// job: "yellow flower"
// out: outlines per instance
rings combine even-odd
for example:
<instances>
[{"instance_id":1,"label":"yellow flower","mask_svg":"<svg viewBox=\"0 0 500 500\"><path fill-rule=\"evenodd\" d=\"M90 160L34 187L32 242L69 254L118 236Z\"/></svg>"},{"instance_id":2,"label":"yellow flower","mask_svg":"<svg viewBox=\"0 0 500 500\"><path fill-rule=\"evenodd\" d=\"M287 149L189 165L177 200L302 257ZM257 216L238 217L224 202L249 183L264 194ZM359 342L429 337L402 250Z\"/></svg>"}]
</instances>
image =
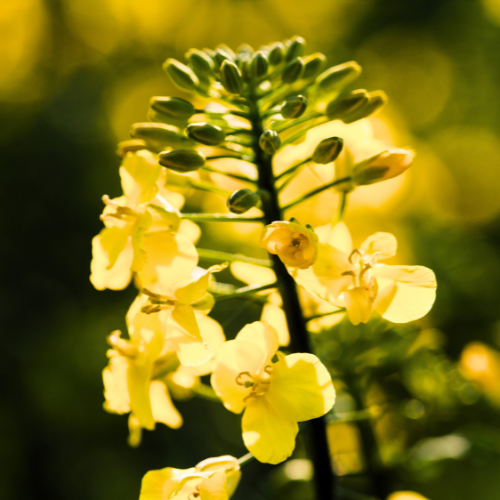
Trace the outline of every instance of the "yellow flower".
<instances>
[{"instance_id":1,"label":"yellow flower","mask_svg":"<svg viewBox=\"0 0 500 500\"><path fill-rule=\"evenodd\" d=\"M262 247L266 248L269 253L277 255L286 266L291 267L297 267L300 269L306 269L312 265L316 259L318 238L312 229L304 226L297 222L276 221L265 227L261 239L260 243Z\"/></svg>"},{"instance_id":2,"label":"yellow flower","mask_svg":"<svg viewBox=\"0 0 500 500\"><path fill-rule=\"evenodd\" d=\"M259 461L274 464L282 462L292 454L299 422L317 418L328 412L333 406L335 398L335 391L328 371L315 355L304 353L298 353L285 356L278 352L278 335L275 329L263 322L255 322L244 327L234 340L225 343L220 349L215 359L215 367L211 380L212 386L226 408L235 413L240 413L245 410L242 420L243 438L246 447Z\"/></svg>"},{"instance_id":3,"label":"yellow flower","mask_svg":"<svg viewBox=\"0 0 500 500\"><path fill-rule=\"evenodd\" d=\"M397 246L396 238L390 233L376 233L368 238L359 248L346 253L330 244L322 241L318 244L318 257L314 265L306 270L291 270L292 277L309 293L338 307L345 307L349 318L352 324L367 323L374 309L390 322L403 323L421 318L430 310L434 302L436 293L436 281L434 273L424 266L379 265L378 260L387 259L395 255Z\"/></svg>"},{"instance_id":4,"label":"yellow flower","mask_svg":"<svg viewBox=\"0 0 500 500\"><path fill-rule=\"evenodd\" d=\"M130 412L129 421L130 434L129 441L130 446L137 446L140 442L142 428L153 430L156 422L160 422L172 428L179 428L182 424L182 417L173 405L163 376L167 373L177 368L178 362L174 353L165 351L165 344L163 336L153 329L146 328L143 324L142 328L132 329L131 340L120 339L120 331L113 332L107 340L115 348L108 351L109 363L103 372L103 378L105 390L105 400L104 408L110 412L121 414Z\"/></svg>"},{"instance_id":5,"label":"yellow flower","mask_svg":"<svg viewBox=\"0 0 500 500\"><path fill-rule=\"evenodd\" d=\"M139 271L145 264L145 254L141 247L143 235L148 231L159 230L178 231L181 221L177 209L167 201L165 189L160 189L158 185L162 176L163 170L147 150L127 154L120 169L124 196L114 199L104 196L105 208L101 217L106 227L92 241L93 259L91 265L91 282L99 291L108 288L118 290L126 287L129 283L133 272Z\"/></svg>"},{"instance_id":6,"label":"yellow flower","mask_svg":"<svg viewBox=\"0 0 500 500\"><path fill-rule=\"evenodd\" d=\"M238 484L241 474L237 459L231 456L223 456L204 460L194 467L185 470L181 470L168 467L160 470L149 471L143 478L139 500L165 500L169 499L186 500L228 500L234 492Z\"/></svg>"}]
</instances>

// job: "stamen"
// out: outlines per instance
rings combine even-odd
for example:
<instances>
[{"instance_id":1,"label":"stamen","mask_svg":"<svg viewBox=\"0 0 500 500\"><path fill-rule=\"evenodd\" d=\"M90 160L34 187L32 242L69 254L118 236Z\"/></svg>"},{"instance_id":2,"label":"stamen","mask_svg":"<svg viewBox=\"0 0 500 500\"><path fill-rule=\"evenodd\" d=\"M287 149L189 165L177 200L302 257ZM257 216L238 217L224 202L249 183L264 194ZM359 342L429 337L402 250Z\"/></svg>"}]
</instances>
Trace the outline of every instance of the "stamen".
<instances>
[{"instance_id":1,"label":"stamen","mask_svg":"<svg viewBox=\"0 0 500 500\"><path fill-rule=\"evenodd\" d=\"M352 264L353 264L353 262L352 260L355 255L357 255L362 258L363 255L362 254L358 249L354 249L351 253L348 258L349 263Z\"/></svg>"},{"instance_id":2,"label":"stamen","mask_svg":"<svg viewBox=\"0 0 500 500\"><path fill-rule=\"evenodd\" d=\"M366 264L364 268L361 271L359 276L360 284L363 278L364 274L372 268L372 265L370 264Z\"/></svg>"}]
</instances>

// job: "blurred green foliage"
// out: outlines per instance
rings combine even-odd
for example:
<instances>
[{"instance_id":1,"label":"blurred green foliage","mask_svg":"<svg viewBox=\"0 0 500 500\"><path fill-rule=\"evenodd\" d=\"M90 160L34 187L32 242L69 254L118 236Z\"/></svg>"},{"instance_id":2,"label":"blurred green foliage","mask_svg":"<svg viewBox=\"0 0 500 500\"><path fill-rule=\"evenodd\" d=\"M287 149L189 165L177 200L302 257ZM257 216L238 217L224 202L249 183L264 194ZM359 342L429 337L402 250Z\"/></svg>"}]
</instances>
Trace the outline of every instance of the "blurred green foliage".
<instances>
[{"instance_id":1,"label":"blurred green foliage","mask_svg":"<svg viewBox=\"0 0 500 500\"><path fill-rule=\"evenodd\" d=\"M356 327L343 322L314 339L319 353L337 377L340 396L336 413L376 404L385 412L375 423L386 478L394 489L414 489L434 500L497 499L500 488L500 433L497 372L476 370L476 379L456 365L466 345L477 340L495 352L500 347L500 254L500 101L497 90L500 78L500 2L496 0L344 0L339 2L284 0L141 0L5 0L0 11L1 36L0 120L3 173L1 188L2 262L3 395L0 416L0 497L21 499L137 499L144 472L167 466L186 468L209 456L243 453L238 417L209 402L197 400L176 403L186 422L179 432L160 426L136 450L126 446L127 419L103 412L101 371L106 364L106 334L124 326L124 315L135 293L132 289L120 293L95 291L89 283L90 239L100 231L101 195L119 195L118 158L114 153L116 142L127 138L130 123L144 121L150 95L181 95L160 71L166 57L181 58L188 48L247 42L255 46L299 34L308 40L310 53L320 49L334 65L354 58L364 67L361 87L384 89L392 101L375 127L418 151L406 195L375 206L356 199L346 222L359 233L390 229L398 233L414 262L434 269L438 280L438 297L433 311L416 325L394 327L380 320ZM306 498L307 469L291 471L253 463L247 466L235 499ZM361 490L369 488L363 475L358 432L352 424L331 424L332 442L341 484ZM259 318L259 303L220 303L213 313L231 339L245 323ZM203 247L212 248L218 235L204 235ZM291 478L300 486L289 487Z\"/></svg>"}]
</instances>

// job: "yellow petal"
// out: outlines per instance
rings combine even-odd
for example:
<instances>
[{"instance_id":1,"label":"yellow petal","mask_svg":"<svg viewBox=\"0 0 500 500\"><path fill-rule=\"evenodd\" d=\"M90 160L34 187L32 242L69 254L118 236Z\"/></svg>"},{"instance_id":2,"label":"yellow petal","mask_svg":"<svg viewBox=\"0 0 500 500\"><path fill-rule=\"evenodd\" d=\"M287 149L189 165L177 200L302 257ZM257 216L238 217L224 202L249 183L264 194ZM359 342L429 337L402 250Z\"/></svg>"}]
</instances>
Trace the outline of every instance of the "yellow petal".
<instances>
[{"instance_id":1,"label":"yellow petal","mask_svg":"<svg viewBox=\"0 0 500 500\"><path fill-rule=\"evenodd\" d=\"M379 292L375 304L375 309L386 319L395 323L404 323L418 319L422 317L429 312L435 300L437 283L433 271L423 266L401 266L379 265L371 270L379 285Z\"/></svg>"},{"instance_id":2,"label":"yellow petal","mask_svg":"<svg viewBox=\"0 0 500 500\"><path fill-rule=\"evenodd\" d=\"M174 293L175 297L181 302L185 304L191 304L199 300L207 294L207 290L211 274L209 270L203 270L200 276L193 280L188 284L183 286L176 289Z\"/></svg>"},{"instance_id":3,"label":"yellow petal","mask_svg":"<svg viewBox=\"0 0 500 500\"><path fill-rule=\"evenodd\" d=\"M202 341L199 328L193 308L189 305L186 304L176 303L172 311L168 322L171 323L185 335L194 339L199 342Z\"/></svg>"},{"instance_id":4,"label":"yellow petal","mask_svg":"<svg viewBox=\"0 0 500 500\"><path fill-rule=\"evenodd\" d=\"M138 204L152 200L158 191L157 182L160 173L161 167L158 163L148 151L141 151L133 153L128 153L124 159L119 171L122 182L123 191L127 198L127 205L134 210Z\"/></svg>"},{"instance_id":5,"label":"yellow petal","mask_svg":"<svg viewBox=\"0 0 500 500\"><path fill-rule=\"evenodd\" d=\"M306 353L296 353L285 357L273 365L272 379L268 390L264 397L280 416L289 420L299 422L317 418L325 414L332 408L335 401L335 392L329 372L316 356Z\"/></svg>"},{"instance_id":6,"label":"yellow petal","mask_svg":"<svg viewBox=\"0 0 500 500\"><path fill-rule=\"evenodd\" d=\"M102 230L99 235L101 248L105 252L108 259L108 264L107 269L112 268L116 262L120 254L124 249L127 244L129 233L128 228L124 229L117 227L110 227Z\"/></svg>"},{"instance_id":7,"label":"yellow petal","mask_svg":"<svg viewBox=\"0 0 500 500\"><path fill-rule=\"evenodd\" d=\"M252 374L256 374L265 359L265 354L260 347L255 344L241 340L233 340L224 343L220 348L215 359L215 367L211 377L211 383L213 388L217 395L221 398L224 405L227 409L235 413L241 413L245 406L244 400L249 393L249 389L236 383L236 379L240 373L245 372Z\"/></svg>"},{"instance_id":8,"label":"yellow petal","mask_svg":"<svg viewBox=\"0 0 500 500\"><path fill-rule=\"evenodd\" d=\"M343 292L344 305L345 305L349 319L353 325L357 325L360 323L367 323L371 316L374 306L372 293L364 287L357 287Z\"/></svg>"},{"instance_id":9,"label":"yellow petal","mask_svg":"<svg viewBox=\"0 0 500 500\"><path fill-rule=\"evenodd\" d=\"M262 362L257 371L258 372L264 369L266 365L270 364L271 360L279 347L279 338L275 329L266 323L261 321L258 321L247 325L236 335L236 341L239 342L251 343L258 347L263 354Z\"/></svg>"},{"instance_id":10,"label":"yellow petal","mask_svg":"<svg viewBox=\"0 0 500 500\"><path fill-rule=\"evenodd\" d=\"M391 233L379 232L367 238L361 245L361 249L364 253L372 255L378 252L380 261L395 256L397 249L397 240Z\"/></svg>"},{"instance_id":11,"label":"yellow petal","mask_svg":"<svg viewBox=\"0 0 500 500\"><path fill-rule=\"evenodd\" d=\"M255 284L266 285L276 283L276 275L272 269L242 262L235 262L230 265L230 270L235 277L241 281L250 285L257 285Z\"/></svg>"},{"instance_id":12,"label":"yellow petal","mask_svg":"<svg viewBox=\"0 0 500 500\"><path fill-rule=\"evenodd\" d=\"M187 238L194 244L198 241L201 235L201 231L198 225L191 221L186 219L181 221L178 232Z\"/></svg>"},{"instance_id":13,"label":"yellow petal","mask_svg":"<svg viewBox=\"0 0 500 500\"><path fill-rule=\"evenodd\" d=\"M91 264L91 272L90 281L97 290L103 290L107 288L115 290L119 290L123 289L129 284L132 275L131 270L133 259L133 251L131 239L127 238L126 244L120 252L111 268L110 265L110 253L103 248L102 243L101 236L99 235L92 239L92 248L93 258ZM115 229L121 230L117 228L106 228L104 231ZM114 248L115 253L119 247L118 246Z\"/></svg>"},{"instance_id":14,"label":"yellow petal","mask_svg":"<svg viewBox=\"0 0 500 500\"><path fill-rule=\"evenodd\" d=\"M353 270L348 261L348 256L344 253L328 244L318 243L318 255L314 264L308 269L303 270L297 269L288 269L295 281L309 293L314 296L332 303L336 301L343 290L347 289L352 283L352 277L344 275L345 272Z\"/></svg>"},{"instance_id":15,"label":"yellow petal","mask_svg":"<svg viewBox=\"0 0 500 500\"><path fill-rule=\"evenodd\" d=\"M151 407L150 392L149 386L150 386L152 371L152 364L148 364L140 366L132 362L128 364L127 377L127 383L129 390L131 410L137 418L141 427L151 430L155 428L155 422L153 416Z\"/></svg>"},{"instance_id":16,"label":"yellow petal","mask_svg":"<svg viewBox=\"0 0 500 500\"><path fill-rule=\"evenodd\" d=\"M228 500L228 495L226 487L226 479L224 469L216 472L208 478L204 479L200 484L200 500Z\"/></svg>"},{"instance_id":17,"label":"yellow petal","mask_svg":"<svg viewBox=\"0 0 500 500\"><path fill-rule=\"evenodd\" d=\"M145 266L138 274L139 279L143 287L147 288L156 293L163 294L169 294L173 286L179 282L188 279L195 268L198 260L197 252L193 245L185 236L168 232L161 231L145 234L142 243L142 247L147 256L147 261Z\"/></svg>"},{"instance_id":18,"label":"yellow petal","mask_svg":"<svg viewBox=\"0 0 500 500\"><path fill-rule=\"evenodd\" d=\"M152 381L150 385L150 396L154 421L163 423L169 427L176 429L182 425L183 421L181 416L174 406L168 393L166 385L160 381Z\"/></svg>"},{"instance_id":19,"label":"yellow petal","mask_svg":"<svg viewBox=\"0 0 500 500\"><path fill-rule=\"evenodd\" d=\"M242 419L243 440L247 448L257 460L266 463L277 464L287 459L292 453L295 447L295 438L298 432L298 426L296 422L292 422L284 419L271 407L264 397L259 397L249 402Z\"/></svg>"},{"instance_id":20,"label":"yellow petal","mask_svg":"<svg viewBox=\"0 0 500 500\"><path fill-rule=\"evenodd\" d=\"M231 456L222 456L220 457L215 457L207 459L197 464L196 469L200 471L216 471L221 469L225 469L227 493L230 498L231 497L237 486L241 477L240 467L237 459Z\"/></svg>"},{"instance_id":21,"label":"yellow petal","mask_svg":"<svg viewBox=\"0 0 500 500\"><path fill-rule=\"evenodd\" d=\"M121 414L130 412L130 400L127 383L127 371L128 363L125 357L117 355L113 355L110 359L107 367L103 370L104 392L105 400L104 407L107 411ZM110 351L114 353L116 351Z\"/></svg>"},{"instance_id":22,"label":"yellow petal","mask_svg":"<svg viewBox=\"0 0 500 500\"><path fill-rule=\"evenodd\" d=\"M352 239L349 231L345 223L341 222L334 225L330 224L318 227L314 229L321 243L329 244L349 256L352 251Z\"/></svg>"},{"instance_id":23,"label":"yellow petal","mask_svg":"<svg viewBox=\"0 0 500 500\"><path fill-rule=\"evenodd\" d=\"M280 346L285 346L289 345L290 341L290 337L287 323L286 316L282 308L276 305L272 304L265 304L262 311L261 320L267 323L274 328L277 332Z\"/></svg>"},{"instance_id":24,"label":"yellow petal","mask_svg":"<svg viewBox=\"0 0 500 500\"><path fill-rule=\"evenodd\" d=\"M140 496L139 500L162 500L169 499L171 495L178 485L178 481L176 478L190 472L194 472L194 468L186 470L181 470L168 467L167 468L147 472L142 481Z\"/></svg>"}]
</instances>

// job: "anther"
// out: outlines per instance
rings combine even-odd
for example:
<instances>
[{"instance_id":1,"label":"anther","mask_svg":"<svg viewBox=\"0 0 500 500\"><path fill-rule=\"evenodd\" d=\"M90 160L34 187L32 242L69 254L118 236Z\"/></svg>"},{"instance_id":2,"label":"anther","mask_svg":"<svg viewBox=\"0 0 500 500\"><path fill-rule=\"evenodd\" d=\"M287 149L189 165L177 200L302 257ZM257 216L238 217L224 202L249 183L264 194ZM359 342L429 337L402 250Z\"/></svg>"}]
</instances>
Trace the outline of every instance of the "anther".
<instances>
[{"instance_id":1,"label":"anther","mask_svg":"<svg viewBox=\"0 0 500 500\"><path fill-rule=\"evenodd\" d=\"M362 257L362 253L357 249L354 249L351 253L348 258L348 260L350 264L353 264L352 260L355 254L359 255L361 257Z\"/></svg>"}]
</instances>

